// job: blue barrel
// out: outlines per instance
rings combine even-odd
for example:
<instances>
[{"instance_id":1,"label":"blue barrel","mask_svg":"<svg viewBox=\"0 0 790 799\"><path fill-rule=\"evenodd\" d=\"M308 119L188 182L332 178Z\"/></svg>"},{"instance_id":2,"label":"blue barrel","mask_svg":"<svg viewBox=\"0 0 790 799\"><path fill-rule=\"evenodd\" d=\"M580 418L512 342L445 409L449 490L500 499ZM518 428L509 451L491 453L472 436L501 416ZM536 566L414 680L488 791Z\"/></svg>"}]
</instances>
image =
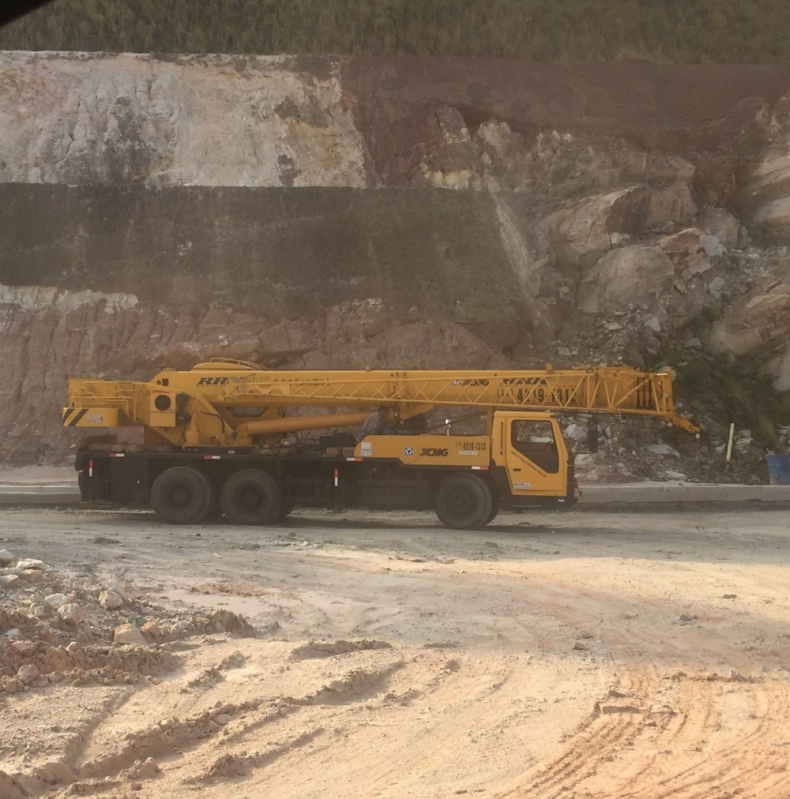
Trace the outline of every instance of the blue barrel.
<instances>
[{"instance_id":1,"label":"blue barrel","mask_svg":"<svg viewBox=\"0 0 790 799\"><path fill-rule=\"evenodd\" d=\"M790 456L767 456L770 485L790 485Z\"/></svg>"}]
</instances>

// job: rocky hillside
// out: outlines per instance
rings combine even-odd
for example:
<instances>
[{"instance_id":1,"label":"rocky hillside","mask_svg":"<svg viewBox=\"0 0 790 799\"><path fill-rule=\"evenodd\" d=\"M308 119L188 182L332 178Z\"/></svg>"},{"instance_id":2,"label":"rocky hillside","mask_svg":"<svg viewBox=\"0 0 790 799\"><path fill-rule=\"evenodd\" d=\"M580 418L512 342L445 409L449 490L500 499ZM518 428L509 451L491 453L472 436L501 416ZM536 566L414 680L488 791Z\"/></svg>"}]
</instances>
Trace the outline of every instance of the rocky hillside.
<instances>
[{"instance_id":1,"label":"rocky hillside","mask_svg":"<svg viewBox=\"0 0 790 799\"><path fill-rule=\"evenodd\" d=\"M790 69L783 67L531 64L505 61L291 57L97 55L13 52L0 54L0 353L4 371L0 423L7 462L62 461L73 443L60 431L58 414L68 374L145 377L161 365L186 366L206 356L222 355L287 366L521 366L623 363L650 367L669 362L678 367L680 400L706 427L701 442L686 442L661 429L611 425L598 458L614 478L676 474L726 479L717 450L730 420L740 428L742 471L764 480L763 454L786 444L790 381ZM642 448L663 438L677 452L645 460Z\"/></svg>"}]
</instances>

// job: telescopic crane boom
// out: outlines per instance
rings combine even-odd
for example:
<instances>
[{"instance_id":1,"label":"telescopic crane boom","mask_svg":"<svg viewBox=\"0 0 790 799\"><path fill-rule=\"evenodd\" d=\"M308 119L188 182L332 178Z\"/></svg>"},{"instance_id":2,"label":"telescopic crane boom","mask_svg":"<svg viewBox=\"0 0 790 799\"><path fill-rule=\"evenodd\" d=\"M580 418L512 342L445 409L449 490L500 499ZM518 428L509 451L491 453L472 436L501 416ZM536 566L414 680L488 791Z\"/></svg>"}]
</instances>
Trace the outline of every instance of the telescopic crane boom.
<instances>
[{"instance_id":1,"label":"telescopic crane boom","mask_svg":"<svg viewBox=\"0 0 790 799\"><path fill-rule=\"evenodd\" d=\"M459 406L483 411L501 409L637 415L658 418L691 432L698 432L695 425L675 412L672 388L673 370L649 372L623 368L603 368L521 371L441 371L419 370L389 371L269 371L240 362L216 359L187 371L162 371L149 383L105 380L70 380L70 406L62 412L65 426L94 427L141 425L177 446L242 446L252 444L252 437L359 424L368 414L285 416L288 409L308 407L363 407L390 406L402 420L437 407Z\"/></svg>"}]
</instances>

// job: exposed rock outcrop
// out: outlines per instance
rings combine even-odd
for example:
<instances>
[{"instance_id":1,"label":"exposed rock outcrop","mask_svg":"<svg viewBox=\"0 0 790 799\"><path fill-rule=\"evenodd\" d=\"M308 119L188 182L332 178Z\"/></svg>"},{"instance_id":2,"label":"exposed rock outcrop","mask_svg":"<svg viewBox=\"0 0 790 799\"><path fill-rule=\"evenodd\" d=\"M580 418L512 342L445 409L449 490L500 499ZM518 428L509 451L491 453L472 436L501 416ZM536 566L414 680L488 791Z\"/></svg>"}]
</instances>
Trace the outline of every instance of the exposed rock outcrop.
<instances>
[{"instance_id":1,"label":"exposed rock outcrop","mask_svg":"<svg viewBox=\"0 0 790 799\"><path fill-rule=\"evenodd\" d=\"M592 265L615 245L643 229L648 219L651 196L645 187L629 187L592 198L575 207L558 212L546 220L545 224L556 253L563 262L576 266L587 267Z\"/></svg>"},{"instance_id":2,"label":"exposed rock outcrop","mask_svg":"<svg viewBox=\"0 0 790 799\"><path fill-rule=\"evenodd\" d=\"M736 217L723 209L712 207L707 207L697 217L697 226L706 233L717 238L724 248L732 248L738 246L742 231L742 226Z\"/></svg>"},{"instance_id":3,"label":"exposed rock outcrop","mask_svg":"<svg viewBox=\"0 0 790 799\"><path fill-rule=\"evenodd\" d=\"M268 366L317 369L401 366L415 368L495 368L509 365L504 356L458 324L447 321L423 322L402 320L378 298L328 308L312 322L303 319L274 323L264 317L218 309L175 313L163 307L118 306L107 302L97 293L80 302L72 301L70 291L59 291L60 303L32 308L14 304L0 305L0 357L5 367L5 380L0 392L0 434L4 439L3 456L10 463L63 460L80 435L60 429L59 410L64 401L68 376L101 375L109 378L148 379L163 366L188 369L196 362L218 356L254 360ZM20 289L15 296L22 299L25 291Z\"/></svg>"},{"instance_id":4,"label":"exposed rock outcrop","mask_svg":"<svg viewBox=\"0 0 790 799\"><path fill-rule=\"evenodd\" d=\"M676 274L682 275L687 279L703 274L712 268L711 258L723 256L726 251L722 244L715 236L707 234L696 228L689 228L672 235L662 238L659 242L660 248L668 254L674 265Z\"/></svg>"},{"instance_id":5,"label":"exposed rock outcrop","mask_svg":"<svg viewBox=\"0 0 790 799\"><path fill-rule=\"evenodd\" d=\"M639 247L635 246L614 250L602 258L587 274L580 284L577 299L579 309L585 313L595 314L618 310L637 304L653 308L659 298L671 290L673 281L674 271L672 262L662 249L655 247Z\"/></svg>"},{"instance_id":6,"label":"exposed rock outcrop","mask_svg":"<svg viewBox=\"0 0 790 799\"><path fill-rule=\"evenodd\" d=\"M789 70L783 67L673 67L645 64L552 65L463 60L386 59L1 53L0 66L0 362L4 370L0 423L6 461L62 460L75 440L61 431L58 412L68 376L92 374L145 379L163 365L185 368L215 354L298 368L542 366L608 362L647 365L669 352L722 353L769 376L780 391L790 390L785 277L787 251L761 237L765 226L780 237L790 231L782 216L790 191ZM756 247L730 211L745 212Z\"/></svg>"},{"instance_id":7,"label":"exposed rock outcrop","mask_svg":"<svg viewBox=\"0 0 790 799\"><path fill-rule=\"evenodd\" d=\"M0 121L3 131L0 147L0 182L91 184L141 182L153 186L186 185L225 186L366 186L371 179L365 167L365 145L353 122L350 106L344 100L338 60L277 57L186 56L165 59L139 55L96 56L85 54L57 54L4 53L0 55Z\"/></svg>"},{"instance_id":8,"label":"exposed rock outcrop","mask_svg":"<svg viewBox=\"0 0 790 799\"><path fill-rule=\"evenodd\" d=\"M751 215L751 219L759 225L779 234L790 235L790 95L785 95L773 107L765 105L758 117L767 139L765 148L749 171L744 189L745 204Z\"/></svg>"},{"instance_id":9,"label":"exposed rock outcrop","mask_svg":"<svg viewBox=\"0 0 790 799\"><path fill-rule=\"evenodd\" d=\"M733 305L723 317L714 324L710 332L710 345L717 351L736 359L745 360L760 367L762 372L773 381L776 388L781 391L790 391L790 272L786 272L781 279L772 279Z\"/></svg>"}]
</instances>

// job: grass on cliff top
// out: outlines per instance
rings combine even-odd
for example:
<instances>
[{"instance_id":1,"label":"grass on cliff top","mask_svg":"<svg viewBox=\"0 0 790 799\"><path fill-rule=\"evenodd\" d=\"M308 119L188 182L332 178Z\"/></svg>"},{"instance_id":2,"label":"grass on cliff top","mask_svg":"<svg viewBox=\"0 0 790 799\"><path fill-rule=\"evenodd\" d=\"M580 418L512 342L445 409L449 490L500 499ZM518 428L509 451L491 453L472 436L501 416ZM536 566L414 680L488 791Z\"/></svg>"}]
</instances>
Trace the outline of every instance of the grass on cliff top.
<instances>
[{"instance_id":1,"label":"grass on cliff top","mask_svg":"<svg viewBox=\"0 0 790 799\"><path fill-rule=\"evenodd\" d=\"M641 58L659 61L766 63L790 59L790 2L786 0L199 0L58 0L0 30L0 49L272 54L293 53L499 57L545 60L612 60Z\"/></svg>"}]
</instances>

